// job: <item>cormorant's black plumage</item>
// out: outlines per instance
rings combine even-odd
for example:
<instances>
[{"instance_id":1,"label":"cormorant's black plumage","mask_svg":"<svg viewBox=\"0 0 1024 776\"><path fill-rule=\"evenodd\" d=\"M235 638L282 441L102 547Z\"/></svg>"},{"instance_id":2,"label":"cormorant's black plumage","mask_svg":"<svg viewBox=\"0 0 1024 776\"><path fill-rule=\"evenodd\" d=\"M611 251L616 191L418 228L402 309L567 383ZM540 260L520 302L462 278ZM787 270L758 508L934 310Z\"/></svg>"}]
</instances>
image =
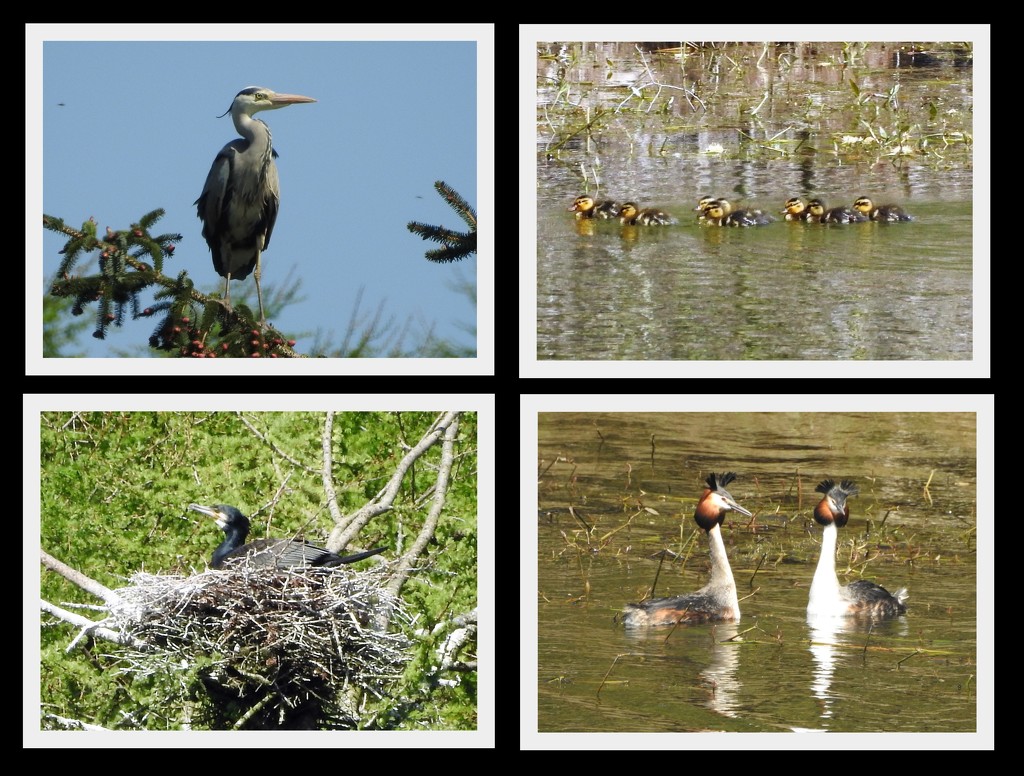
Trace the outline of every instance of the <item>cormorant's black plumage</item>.
<instances>
[{"instance_id":1,"label":"cormorant's black plumage","mask_svg":"<svg viewBox=\"0 0 1024 776\"><path fill-rule=\"evenodd\" d=\"M261 539L245 544L250 528L250 521L238 508L226 505L207 506L190 503L189 509L206 515L214 519L227 536L214 552L210 566L215 569L223 568L226 564L244 560L252 566L281 569L310 566L315 567L330 567L355 562L383 552L387 548L381 547L348 556L340 556L325 549L299 539Z\"/></svg>"}]
</instances>

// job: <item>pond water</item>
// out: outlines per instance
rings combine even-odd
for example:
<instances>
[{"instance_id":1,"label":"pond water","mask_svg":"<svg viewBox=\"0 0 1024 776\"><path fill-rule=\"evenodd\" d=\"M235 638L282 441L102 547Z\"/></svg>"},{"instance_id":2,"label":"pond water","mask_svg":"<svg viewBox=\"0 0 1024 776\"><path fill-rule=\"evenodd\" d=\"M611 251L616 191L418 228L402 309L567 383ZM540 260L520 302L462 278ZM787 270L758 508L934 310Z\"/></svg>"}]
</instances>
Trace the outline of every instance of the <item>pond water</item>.
<instances>
[{"instance_id":1,"label":"pond water","mask_svg":"<svg viewBox=\"0 0 1024 776\"><path fill-rule=\"evenodd\" d=\"M974 413L559 413L539 415L538 607L538 728L540 732L701 731L972 732L976 730L976 426ZM742 619L736 623L629 632L612 622L625 603L641 600L657 577L656 596L691 593L707 582L707 540L691 518L705 476L710 472L737 471L729 493L755 516L751 519L729 513L722 531L739 592ZM871 625L857 622L807 622L807 592L819 555L821 530L811 518L817 482L827 477L856 480L861 494L850 501L851 520L839 533L837 568L842 583L866 578L890 589L909 588L907 615ZM667 548L680 557L662 562L656 555Z\"/></svg>"},{"instance_id":2,"label":"pond water","mask_svg":"<svg viewBox=\"0 0 1024 776\"><path fill-rule=\"evenodd\" d=\"M542 360L968 360L973 358L972 295L974 250L971 57L965 49L935 46L921 65L907 66L909 44L869 44L854 50L840 44L720 44L718 49L670 49L613 43L541 45L538 58L537 359ZM703 196L725 197L738 205L778 213L789 197L822 198L829 206L850 205L859 196L901 204L917 218L912 223L829 226L780 223L749 229L701 228L692 209ZM566 208L583 193L667 210L681 220L679 226L622 228L616 223L578 222Z\"/></svg>"}]
</instances>

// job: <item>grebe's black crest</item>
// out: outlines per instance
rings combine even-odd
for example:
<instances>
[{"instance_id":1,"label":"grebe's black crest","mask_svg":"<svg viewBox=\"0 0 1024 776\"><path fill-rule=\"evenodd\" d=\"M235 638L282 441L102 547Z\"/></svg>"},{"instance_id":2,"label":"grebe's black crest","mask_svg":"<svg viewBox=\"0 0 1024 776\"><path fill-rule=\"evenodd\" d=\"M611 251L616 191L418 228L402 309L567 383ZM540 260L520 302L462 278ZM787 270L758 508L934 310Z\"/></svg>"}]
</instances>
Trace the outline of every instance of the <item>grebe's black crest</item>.
<instances>
[{"instance_id":1,"label":"grebe's black crest","mask_svg":"<svg viewBox=\"0 0 1024 776\"><path fill-rule=\"evenodd\" d=\"M832 479L827 479L817 485L816 491L824 494L824 498L815 508L813 515L815 521L822 525L826 525L833 522L839 527L844 527L848 521L850 513L847 499L858 494L860 490L852 480L844 480L837 486Z\"/></svg>"},{"instance_id":2,"label":"grebe's black crest","mask_svg":"<svg viewBox=\"0 0 1024 776\"><path fill-rule=\"evenodd\" d=\"M852 480L842 480L837 489L832 479L826 479L817 485L815 489L818 492L835 497L832 493L833 489L838 493L842 493L843 498L859 495L859 488Z\"/></svg>"},{"instance_id":3,"label":"grebe's black crest","mask_svg":"<svg viewBox=\"0 0 1024 776\"><path fill-rule=\"evenodd\" d=\"M735 479L736 475L734 472L729 472L718 475L714 473L710 473L706 480L706 482L710 488L713 491L723 488Z\"/></svg>"},{"instance_id":4,"label":"grebe's black crest","mask_svg":"<svg viewBox=\"0 0 1024 776\"><path fill-rule=\"evenodd\" d=\"M694 518L700 528L709 531L715 526L724 523L726 511L736 511L749 517L753 514L739 505L724 486L734 480L736 476L733 472L720 474L710 473L705 480L708 487L699 501L695 510Z\"/></svg>"}]
</instances>

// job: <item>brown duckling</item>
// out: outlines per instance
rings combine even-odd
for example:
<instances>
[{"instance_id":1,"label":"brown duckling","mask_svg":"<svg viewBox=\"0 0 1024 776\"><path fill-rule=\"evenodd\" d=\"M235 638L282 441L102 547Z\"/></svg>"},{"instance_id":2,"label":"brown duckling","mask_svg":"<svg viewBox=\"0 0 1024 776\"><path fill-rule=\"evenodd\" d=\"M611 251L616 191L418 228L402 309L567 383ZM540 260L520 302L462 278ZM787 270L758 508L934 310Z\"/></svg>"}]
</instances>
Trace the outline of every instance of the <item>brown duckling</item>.
<instances>
[{"instance_id":1,"label":"brown duckling","mask_svg":"<svg viewBox=\"0 0 1024 776\"><path fill-rule=\"evenodd\" d=\"M704 207L703 218L710 226L736 226L740 227L760 225L764 225L773 222L774 218L760 210L749 210L745 209L733 210L731 204L726 200L712 200Z\"/></svg>"},{"instance_id":2,"label":"brown duckling","mask_svg":"<svg viewBox=\"0 0 1024 776\"><path fill-rule=\"evenodd\" d=\"M698 220L701 221L705 220L703 212L708 205L716 201L720 202L726 209L727 215L732 209L731 204L726 200L717 198L717 197L706 196L700 199L697 206L694 210L699 213Z\"/></svg>"},{"instance_id":3,"label":"brown duckling","mask_svg":"<svg viewBox=\"0 0 1024 776\"><path fill-rule=\"evenodd\" d=\"M860 197L854 203L853 208L871 220L876 221L890 222L903 221L911 221L914 219L909 215L900 207L896 205L887 205L875 206L870 198L866 197Z\"/></svg>"},{"instance_id":4,"label":"brown duckling","mask_svg":"<svg viewBox=\"0 0 1024 776\"><path fill-rule=\"evenodd\" d=\"M612 219L619 217L619 207L614 201L596 201L591 197L584 195L576 198L572 206L567 209L570 211L575 211L577 219L590 218Z\"/></svg>"},{"instance_id":5,"label":"brown duckling","mask_svg":"<svg viewBox=\"0 0 1024 776\"><path fill-rule=\"evenodd\" d=\"M621 204L620 211L620 219L622 224L627 225L671 225L677 223L676 219L667 213L653 208L649 208L640 210L636 204L631 202Z\"/></svg>"},{"instance_id":6,"label":"brown duckling","mask_svg":"<svg viewBox=\"0 0 1024 776\"><path fill-rule=\"evenodd\" d=\"M811 215L805 204L801 198L796 197L787 200L781 213L785 215L785 221L807 221Z\"/></svg>"},{"instance_id":7,"label":"brown duckling","mask_svg":"<svg viewBox=\"0 0 1024 776\"><path fill-rule=\"evenodd\" d=\"M712 202L718 202L727 216L736 210L728 199L717 197L704 197L699 202L695 210L701 212L700 220L703 220L703 212ZM763 211L757 210L752 212L760 213Z\"/></svg>"},{"instance_id":8,"label":"brown duckling","mask_svg":"<svg viewBox=\"0 0 1024 776\"><path fill-rule=\"evenodd\" d=\"M868 217L858 211L843 207L827 209L822 200L812 199L808 204L808 210L809 216L807 220L823 223L832 223L843 224L868 221Z\"/></svg>"}]
</instances>

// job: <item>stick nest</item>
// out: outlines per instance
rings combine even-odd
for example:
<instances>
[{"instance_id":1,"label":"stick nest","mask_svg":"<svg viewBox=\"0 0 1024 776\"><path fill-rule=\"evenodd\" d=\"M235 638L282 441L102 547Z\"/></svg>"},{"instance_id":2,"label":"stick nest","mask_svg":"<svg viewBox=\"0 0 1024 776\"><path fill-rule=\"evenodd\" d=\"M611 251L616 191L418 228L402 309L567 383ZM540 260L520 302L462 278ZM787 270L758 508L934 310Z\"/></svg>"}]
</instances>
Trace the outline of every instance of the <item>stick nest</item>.
<instances>
[{"instance_id":1,"label":"stick nest","mask_svg":"<svg viewBox=\"0 0 1024 776\"><path fill-rule=\"evenodd\" d=\"M369 697L380 699L400 675L408 658L407 641L401 634L387 632L389 625L409 622L400 602L385 589L387 566L381 563L369 570L300 568L288 570L257 569L243 566L185 577L134 574L131 586L116 591L120 597L105 625L118 628L148 645L144 648L128 647L119 656L123 671L137 675L184 671L202 683L215 711L207 722L216 727L350 727L359 723L359 705ZM180 683L187 696L196 698L192 680Z\"/></svg>"}]
</instances>

